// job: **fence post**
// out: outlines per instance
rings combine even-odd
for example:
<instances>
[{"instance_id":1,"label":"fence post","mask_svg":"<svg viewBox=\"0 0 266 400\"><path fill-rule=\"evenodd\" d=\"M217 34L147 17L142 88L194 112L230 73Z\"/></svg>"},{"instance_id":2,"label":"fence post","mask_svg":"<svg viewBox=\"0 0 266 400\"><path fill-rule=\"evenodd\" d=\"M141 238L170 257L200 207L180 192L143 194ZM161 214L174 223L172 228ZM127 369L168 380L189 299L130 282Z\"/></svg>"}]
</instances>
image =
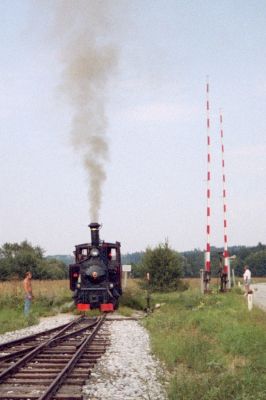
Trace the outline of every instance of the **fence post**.
<instances>
[{"instance_id":1,"label":"fence post","mask_svg":"<svg viewBox=\"0 0 266 400\"><path fill-rule=\"evenodd\" d=\"M248 310L251 311L253 307L253 294L251 293L249 293L247 297L248 303Z\"/></svg>"}]
</instances>

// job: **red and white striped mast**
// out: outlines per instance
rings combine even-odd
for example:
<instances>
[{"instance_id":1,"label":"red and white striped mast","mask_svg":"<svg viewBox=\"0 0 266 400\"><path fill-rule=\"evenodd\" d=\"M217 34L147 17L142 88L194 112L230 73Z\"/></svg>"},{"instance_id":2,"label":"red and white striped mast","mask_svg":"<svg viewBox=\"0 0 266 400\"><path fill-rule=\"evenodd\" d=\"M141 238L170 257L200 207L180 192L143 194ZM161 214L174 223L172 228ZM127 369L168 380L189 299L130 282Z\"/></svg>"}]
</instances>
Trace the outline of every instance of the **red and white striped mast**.
<instances>
[{"instance_id":1,"label":"red and white striped mast","mask_svg":"<svg viewBox=\"0 0 266 400\"><path fill-rule=\"evenodd\" d=\"M211 231L210 226L211 206L210 208L211 192L211 150L210 127L210 112L209 89L209 83L207 78L206 89L206 104L207 126L207 217L206 232L207 236L206 245L205 255L204 278L203 276L204 284L204 291L208 291L209 287L209 283L211 278L211 254L210 237Z\"/></svg>"},{"instance_id":2,"label":"red and white striped mast","mask_svg":"<svg viewBox=\"0 0 266 400\"><path fill-rule=\"evenodd\" d=\"M221 143L222 165L222 186L223 208L223 223L224 235L223 233L224 241L223 263L223 267L221 273L221 290L225 290L230 279L230 264L228 248L227 224L227 207L226 184L225 170L224 151L224 140L223 121L223 117L221 109L220 112L220 135Z\"/></svg>"}]
</instances>

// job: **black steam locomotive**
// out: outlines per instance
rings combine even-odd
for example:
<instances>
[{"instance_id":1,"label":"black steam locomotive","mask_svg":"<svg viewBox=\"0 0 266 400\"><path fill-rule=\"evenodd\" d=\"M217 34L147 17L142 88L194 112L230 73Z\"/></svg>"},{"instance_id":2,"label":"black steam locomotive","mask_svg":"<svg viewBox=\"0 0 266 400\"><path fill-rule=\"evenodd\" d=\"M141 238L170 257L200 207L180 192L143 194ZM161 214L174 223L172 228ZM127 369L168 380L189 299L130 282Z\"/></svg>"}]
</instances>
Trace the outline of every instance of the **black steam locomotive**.
<instances>
[{"instance_id":1,"label":"black steam locomotive","mask_svg":"<svg viewBox=\"0 0 266 400\"><path fill-rule=\"evenodd\" d=\"M100 241L99 234L100 225L97 223L91 223L89 226L91 230L91 243L76 245L74 253L76 263L69 266L70 289L74 292L73 298L78 309L82 311L98 308L103 312L112 311L118 307L119 298L122 293L121 282L121 265L120 242L108 243Z\"/></svg>"}]
</instances>

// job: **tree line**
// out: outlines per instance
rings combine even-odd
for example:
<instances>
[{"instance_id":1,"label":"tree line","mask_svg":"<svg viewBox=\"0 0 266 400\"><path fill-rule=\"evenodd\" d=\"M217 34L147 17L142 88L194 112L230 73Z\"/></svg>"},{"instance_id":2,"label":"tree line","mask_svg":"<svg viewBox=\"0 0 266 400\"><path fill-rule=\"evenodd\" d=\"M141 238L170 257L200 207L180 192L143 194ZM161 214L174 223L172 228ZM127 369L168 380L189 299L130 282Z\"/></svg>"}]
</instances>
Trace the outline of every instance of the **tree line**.
<instances>
[{"instance_id":1,"label":"tree line","mask_svg":"<svg viewBox=\"0 0 266 400\"><path fill-rule=\"evenodd\" d=\"M233 256L231 260L231 266L234 270L236 276L243 276L244 265L249 265L253 276L266 276L266 245L259 242L257 246L233 246L229 247L229 255ZM199 272L201 268L204 268L204 251L199 249L192 250L178 253L182 260L182 273L184 277L199 277ZM122 256L122 262L125 264L131 264L132 266L133 276L138 277L144 277L146 273L146 263L144 262L144 257L147 251L145 252L135 252L131 254L129 253ZM220 264L220 260L223 252L223 248L211 247L211 255L212 275L215 276L219 274Z\"/></svg>"},{"instance_id":2,"label":"tree line","mask_svg":"<svg viewBox=\"0 0 266 400\"><path fill-rule=\"evenodd\" d=\"M0 280L23 279L27 271L31 271L34 279L65 279L68 275L68 270L64 262L57 259L49 257L47 258L44 257L44 250L39 246L31 246L33 245L26 240L20 243L5 243L0 249Z\"/></svg>"},{"instance_id":3,"label":"tree line","mask_svg":"<svg viewBox=\"0 0 266 400\"><path fill-rule=\"evenodd\" d=\"M204 251L197 249L184 252L178 252L172 249L167 242L160 244L154 248L147 248L145 252L136 252L122 255L122 264L132 264L132 273L133 277L145 277L148 272L152 279L150 284L160 289L164 288L175 289L181 286L180 277L199 277L199 270L204 267ZM0 280L18 279L22 279L27 271L31 270L34 279L64 279L68 277L68 264L73 263L73 257L69 256L64 256L44 257L44 250L39 246L34 246L26 240L20 243L5 243L0 249ZM229 252L230 256L234 256L231 262L231 266L234 270L236 276L243 276L244 265L249 265L253 277L258 276L266 276L266 245L260 243L256 246L251 247L243 246L235 246L229 247ZM212 277L218 275L220 267L220 259L223 252L222 248L211 247Z\"/></svg>"}]
</instances>

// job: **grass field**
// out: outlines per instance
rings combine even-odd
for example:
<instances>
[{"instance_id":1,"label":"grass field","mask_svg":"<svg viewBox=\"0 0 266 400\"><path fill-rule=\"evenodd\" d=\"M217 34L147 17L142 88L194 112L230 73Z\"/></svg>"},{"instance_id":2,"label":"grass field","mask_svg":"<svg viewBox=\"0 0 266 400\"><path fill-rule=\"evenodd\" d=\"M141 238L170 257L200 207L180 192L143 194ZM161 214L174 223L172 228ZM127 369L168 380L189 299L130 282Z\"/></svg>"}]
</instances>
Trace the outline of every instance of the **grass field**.
<instances>
[{"instance_id":1,"label":"grass field","mask_svg":"<svg viewBox=\"0 0 266 400\"><path fill-rule=\"evenodd\" d=\"M182 293L152 293L152 304L160 303L161 307L145 318L143 324L150 332L152 351L162 362L167 370L166 377L169 400L266 400L266 313L259 309L255 308L250 312L247 307L247 303L242 291L239 287L229 292L222 294L216 291L214 285L212 295L201 295L199 289L200 283L199 279L188 280L191 289ZM122 302L127 311L131 307L139 309L146 307L146 292L141 290L137 281L130 281ZM265 282L265 279L261 278L252 283Z\"/></svg>"},{"instance_id":2,"label":"grass field","mask_svg":"<svg viewBox=\"0 0 266 400\"><path fill-rule=\"evenodd\" d=\"M33 281L33 293L34 297L30 314L26 319L23 314L24 298L23 288L21 281L0 282L0 334L9 331L25 327L37 323L39 317L42 316L55 315L59 310L63 312L62 305L71 301L71 293L69 289L69 284L68 280L64 280L60 281Z\"/></svg>"},{"instance_id":3,"label":"grass field","mask_svg":"<svg viewBox=\"0 0 266 400\"><path fill-rule=\"evenodd\" d=\"M170 400L266 400L266 313L255 307L250 313L247 308L246 299L238 287L230 292L221 294L213 289L213 293L209 295L201 295L199 289L199 279L189 280L190 289L181 293L151 293L152 305L158 303L162 306L144 319L143 323L150 333L152 350L165 366L168 396ZM23 315L23 291L21 282L0 283L0 332L19 328L34 323L40 315L50 315L58 311L61 305L71 301L71 294L68 288L68 281L33 281L33 288L35 297L30 318L25 319ZM123 315L130 315L135 310L142 310L146 308L147 292L141 289L138 281L129 280L127 288L121 300L120 310ZM254 283L266 281L265 279L256 279Z\"/></svg>"},{"instance_id":4,"label":"grass field","mask_svg":"<svg viewBox=\"0 0 266 400\"><path fill-rule=\"evenodd\" d=\"M153 303L160 303L161 307L148 317L144 322L145 327L150 331L152 350L164 364L169 373L168 395L170 400L261 400L266 399L266 313L256 308L249 312L247 308L246 300L238 288L229 293L222 294L213 292L213 294L203 296L195 287L183 293L152 293ZM194 279L191 286L197 286Z\"/></svg>"}]
</instances>

